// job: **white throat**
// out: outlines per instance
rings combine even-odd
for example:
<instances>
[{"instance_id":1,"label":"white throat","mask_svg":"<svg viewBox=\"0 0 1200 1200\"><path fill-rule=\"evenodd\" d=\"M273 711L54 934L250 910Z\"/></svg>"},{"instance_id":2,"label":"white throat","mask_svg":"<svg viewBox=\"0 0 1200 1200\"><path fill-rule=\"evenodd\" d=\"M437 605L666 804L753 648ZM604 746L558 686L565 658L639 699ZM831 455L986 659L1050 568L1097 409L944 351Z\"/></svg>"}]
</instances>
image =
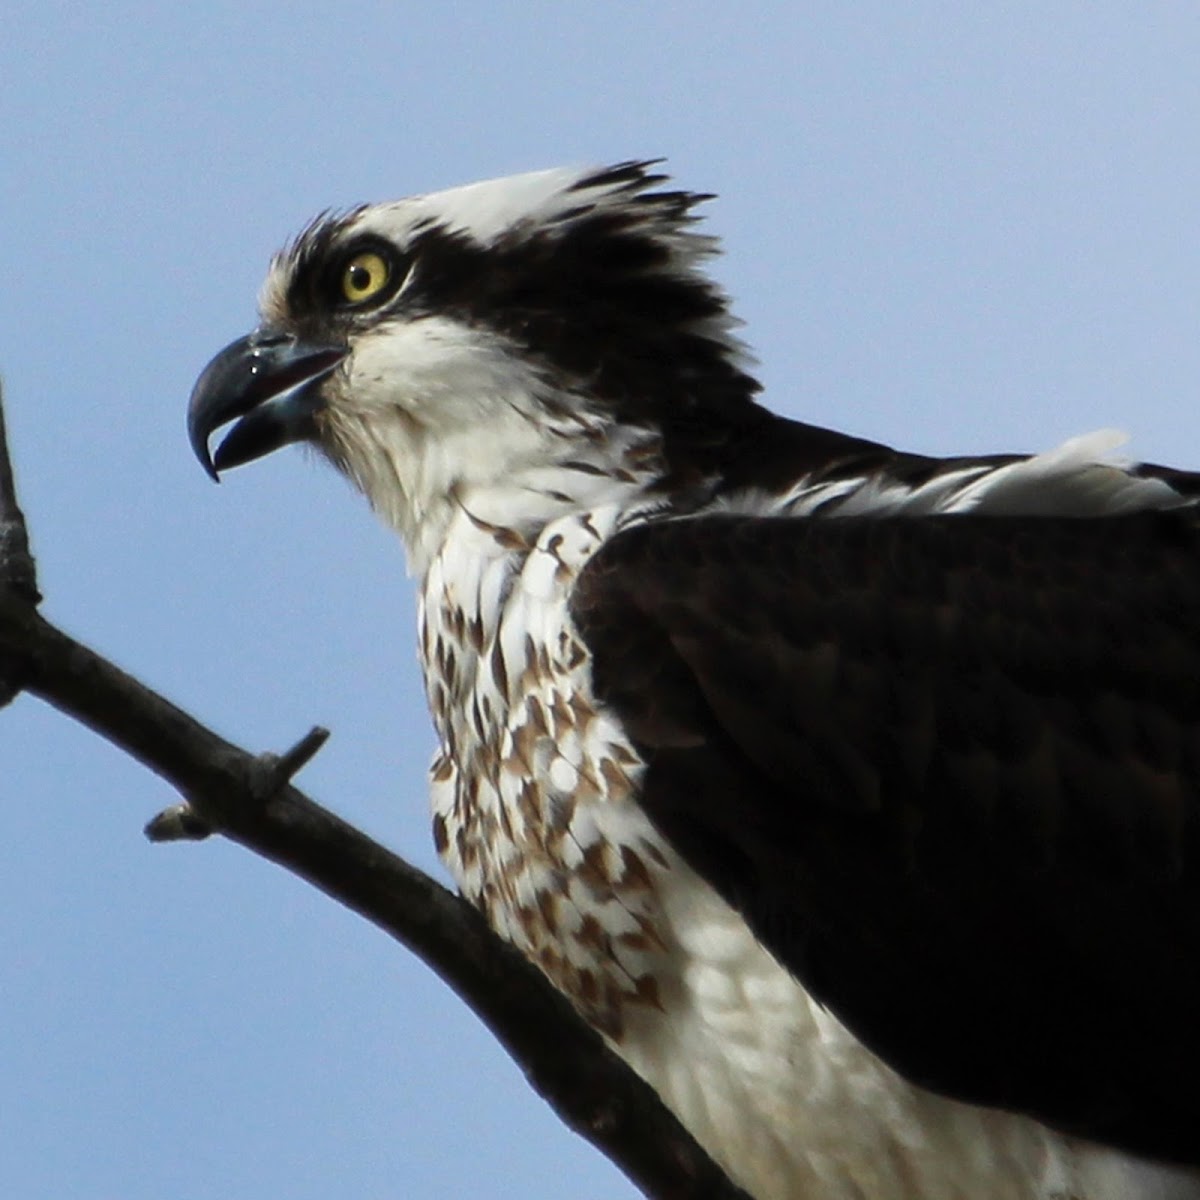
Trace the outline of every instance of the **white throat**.
<instances>
[{"instance_id":1,"label":"white throat","mask_svg":"<svg viewBox=\"0 0 1200 1200\"><path fill-rule=\"evenodd\" d=\"M620 425L578 393L557 387L524 355L495 335L442 318L429 318L388 326L360 340L344 374L331 382L332 400L323 416L322 443L325 452L353 481L384 520L403 536L412 573L422 576L463 517L510 547L535 540L539 529L564 514L632 500L660 471L657 434L648 429Z\"/></svg>"}]
</instances>

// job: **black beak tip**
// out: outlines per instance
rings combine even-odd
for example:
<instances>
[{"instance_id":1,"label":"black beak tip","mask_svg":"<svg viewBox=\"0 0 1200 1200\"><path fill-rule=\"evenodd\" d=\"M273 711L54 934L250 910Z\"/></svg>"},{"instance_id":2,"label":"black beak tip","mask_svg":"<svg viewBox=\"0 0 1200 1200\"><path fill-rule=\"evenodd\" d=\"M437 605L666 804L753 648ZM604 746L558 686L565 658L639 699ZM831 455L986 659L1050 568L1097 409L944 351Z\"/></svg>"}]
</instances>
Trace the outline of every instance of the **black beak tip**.
<instances>
[{"instance_id":1,"label":"black beak tip","mask_svg":"<svg viewBox=\"0 0 1200 1200\"><path fill-rule=\"evenodd\" d=\"M230 403L229 393L236 390L230 386L231 377L244 359L247 339L241 339L224 349L210 360L197 379L189 398L187 413L187 429L189 442L195 456L211 479L219 483L218 472L208 445L211 436L218 426L238 413L237 405Z\"/></svg>"},{"instance_id":2,"label":"black beak tip","mask_svg":"<svg viewBox=\"0 0 1200 1200\"><path fill-rule=\"evenodd\" d=\"M270 453L281 446L311 436L313 413L321 401L316 387L346 356L347 348L301 341L291 336L259 331L225 346L203 369L192 391L188 404L187 425L189 441L195 456L211 479L219 482L219 473ZM209 447L210 440L218 428L236 421L213 452Z\"/></svg>"},{"instance_id":3,"label":"black beak tip","mask_svg":"<svg viewBox=\"0 0 1200 1200\"><path fill-rule=\"evenodd\" d=\"M208 449L207 439L200 430L189 422L189 441L196 457L207 474L213 482L219 483L221 478Z\"/></svg>"}]
</instances>

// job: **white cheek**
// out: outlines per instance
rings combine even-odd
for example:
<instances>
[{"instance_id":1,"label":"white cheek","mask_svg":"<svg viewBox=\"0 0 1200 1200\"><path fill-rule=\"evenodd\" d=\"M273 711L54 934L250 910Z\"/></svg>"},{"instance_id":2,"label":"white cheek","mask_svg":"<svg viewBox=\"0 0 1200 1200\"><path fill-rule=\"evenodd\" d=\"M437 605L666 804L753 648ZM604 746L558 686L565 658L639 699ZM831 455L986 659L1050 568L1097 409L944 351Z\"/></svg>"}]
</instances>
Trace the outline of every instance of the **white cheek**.
<instances>
[{"instance_id":1,"label":"white cheek","mask_svg":"<svg viewBox=\"0 0 1200 1200\"><path fill-rule=\"evenodd\" d=\"M430 317L413 321L387 323L357 338L349 365L349 377L339 402L372 416L400 416L438 437L499 419L514 406L526 407L536 385L535 375L517 352L496 336L441 317Z\"/></svg>"},{"instance_id":2,"label":"white cheek","mask_svg":"<svg viewBox=\"0 0 1200 1200\"><path fill-rule=\"evenodd\" d=\"M556 454L576 453L570 438L581 426L582 417L551 416L543 401L547 385L525 356L498 336L439 316L384 324L355 338L349 360L328 386L323 439L332 457L368 497L375 508L405 537L415 566L440 542L447 522L460 505L488 523L521 522L518 511L531 494L530 471L543 470Z\"/></svg>"}]
</instances>

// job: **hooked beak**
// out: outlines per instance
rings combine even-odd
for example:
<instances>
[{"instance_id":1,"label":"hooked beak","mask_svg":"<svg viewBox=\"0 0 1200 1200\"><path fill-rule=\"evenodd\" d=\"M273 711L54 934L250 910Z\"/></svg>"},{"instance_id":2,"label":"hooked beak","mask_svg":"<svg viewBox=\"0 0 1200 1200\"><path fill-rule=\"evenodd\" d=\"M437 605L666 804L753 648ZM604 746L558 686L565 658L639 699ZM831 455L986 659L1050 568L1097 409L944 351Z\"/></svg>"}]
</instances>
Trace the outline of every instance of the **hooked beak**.
<instances>
[{"instance_id":1,"label":"hooked beak","mask_svg":"<svg viewBox=\"0 0 1200 1200\"><path fill-rule=\"evenodd\" d=\"M322 402L319 385L347 356L347 348L304 342L292 336L259 330L228 345L207 364L194 386L188 405L188 434L193 451L210 476L217 481L219 471L257 459L287 444L312 437L315 428L313 419ZM209 438L219 427L240 417L212 455L208 449Z\"/></svg>"}]
</instances>

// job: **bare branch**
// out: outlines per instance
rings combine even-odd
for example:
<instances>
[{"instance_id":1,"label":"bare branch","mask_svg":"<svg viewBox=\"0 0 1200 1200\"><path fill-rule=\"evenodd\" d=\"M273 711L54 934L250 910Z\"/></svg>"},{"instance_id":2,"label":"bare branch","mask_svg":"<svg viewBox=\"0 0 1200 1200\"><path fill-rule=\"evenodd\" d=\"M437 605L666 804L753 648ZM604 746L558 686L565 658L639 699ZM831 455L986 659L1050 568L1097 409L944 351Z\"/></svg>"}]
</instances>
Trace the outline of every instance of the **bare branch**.
<instances>
[{"instance_id":1,"label":"bare branch","mask_svg":"<svg viewBox=\"0 0 1200 1200\"><path fill-rule=\"evenodd\" d=\"M154 840L197 839L214 830L288 869L362 915L413 951L459 994L492 1031L563 1120L599 1148L648 1195L666 1200L746 1200L644 1083L577 1014L535 967L493 933L471 905L299 792L289 781L325 743L327 731L314 729L283 755L253 755L227 742L183 711L44 620L38 612L34 567L5 451L0 411L0 701L5 684L34 693L132 755L175 787L186 798L151 821L146 832Z\"/></svg>"}]
</instances>

